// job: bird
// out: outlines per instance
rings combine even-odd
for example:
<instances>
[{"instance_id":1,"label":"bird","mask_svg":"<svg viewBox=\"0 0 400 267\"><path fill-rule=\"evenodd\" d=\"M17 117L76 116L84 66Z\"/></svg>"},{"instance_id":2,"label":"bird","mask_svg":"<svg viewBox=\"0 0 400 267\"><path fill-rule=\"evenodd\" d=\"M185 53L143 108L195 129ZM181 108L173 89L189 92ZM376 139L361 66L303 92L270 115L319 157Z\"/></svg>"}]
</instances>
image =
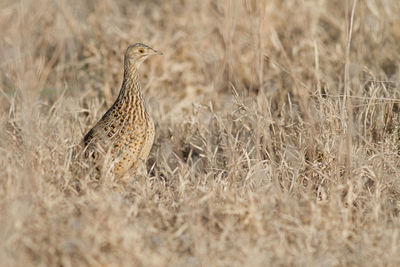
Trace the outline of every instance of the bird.
<instances>
[{"instance_id":1,"label":"bird","mask_svg":"<svg viewBox=\"0 0 400 267\"><path fill-rule=\"evenodd\" d=\"M144 100L141 88L139 76L139 68L144 61L151 56L156 55L161 55L163 53L141 43L129 45L124 56L124 71L122 85L118 96L113 104L91 130L87 132L82 141L84 149L84 156L93 160L100 166L105 163L105 156L109 155L111 158L113 174L117 177L121 177L129 171L137 171L139 167L144 165L154 142L155 130L154 124Z\"/></svg>"}]
</instances>

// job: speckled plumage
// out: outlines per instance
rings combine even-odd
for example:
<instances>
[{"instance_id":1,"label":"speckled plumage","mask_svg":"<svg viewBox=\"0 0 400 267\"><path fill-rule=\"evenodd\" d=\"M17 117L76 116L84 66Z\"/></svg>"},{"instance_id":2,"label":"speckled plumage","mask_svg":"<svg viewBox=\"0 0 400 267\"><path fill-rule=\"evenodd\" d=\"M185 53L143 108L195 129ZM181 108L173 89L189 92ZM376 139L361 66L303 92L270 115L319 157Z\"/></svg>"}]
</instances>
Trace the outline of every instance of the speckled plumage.
<instances>
[{"instance_id":1,"label":"speckled plumage","mask_svg":"<svg viewBox=\"0 0 400 267\"><path fill-rule=\"evenodd\" d=\"M130 169L134 171L143 163L146 161L154 140L154 125L152 119L148 113L142 94L141 89L138 70L142 62L149 56L160 53L145 45L141 44L136 44L128 47L125 54L124 63L124 77L120 92L118 97L114 103L95 126L86 134L83 140L86 157L94 158L97 161L104 159L104 155L109 153L114 165L113 169L116 176L122 176Z\"/></svg>"}]
</instances>

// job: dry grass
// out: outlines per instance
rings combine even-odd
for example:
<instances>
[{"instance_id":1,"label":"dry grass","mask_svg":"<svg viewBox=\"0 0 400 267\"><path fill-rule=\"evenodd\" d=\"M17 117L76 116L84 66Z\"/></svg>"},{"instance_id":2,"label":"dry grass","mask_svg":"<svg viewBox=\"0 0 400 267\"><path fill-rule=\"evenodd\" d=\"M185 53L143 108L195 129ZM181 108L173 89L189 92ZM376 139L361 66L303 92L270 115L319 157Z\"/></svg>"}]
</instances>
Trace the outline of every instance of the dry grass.
<instances>
[{"instance_id":1,"label":"dry grass","mask_svg":"<svg viewBox=\"0 0 400 267\"><path fill-rule=\"evenodd\" d=\"M353 0L268 1L244 0L211 1L130 1L2 0L0 10L0 75L0 193L0 261L2 266L321 266L399 266L400 259L400 1L359 0L354 10L354 20L350 28ZM97 181L93 172L75 160L76 147L85 133L100 117L117 95L122 77L122 56L127 45L139 41L164 52L164 56L152 59L141 68L142 84L156 127L156 139L148 163L148 175L135 177L125 187L115 190L118 181L105 172Z\"/></svg>"}]
</instances>

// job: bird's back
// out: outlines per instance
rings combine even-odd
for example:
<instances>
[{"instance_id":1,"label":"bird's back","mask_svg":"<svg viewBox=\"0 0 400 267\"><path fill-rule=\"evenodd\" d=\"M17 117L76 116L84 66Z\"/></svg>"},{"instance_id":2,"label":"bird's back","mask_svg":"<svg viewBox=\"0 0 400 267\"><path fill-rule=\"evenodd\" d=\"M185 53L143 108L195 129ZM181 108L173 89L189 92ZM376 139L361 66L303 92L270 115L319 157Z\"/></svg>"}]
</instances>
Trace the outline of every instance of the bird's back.
<instances>
[{"instance_id":1,"label":"bird's back","mask_svg":"<svg viewBox=\"0 0 400 267\"><path fill-rule=\"evenodd\" d=\"M86 150L86 155L91 156L97 159L103 158L107 154L111 155L111 159L114 163L114 171L116 175L122 175L135 165L139 165L139 161L145 161L153 143L154 137L154 126L151 118L146 111L142 111L139 105L134 106L133 104L125 101L117 100L114 104L104 115L101 119L86 135L83 140Z\"/></svg>"}]
</instances>

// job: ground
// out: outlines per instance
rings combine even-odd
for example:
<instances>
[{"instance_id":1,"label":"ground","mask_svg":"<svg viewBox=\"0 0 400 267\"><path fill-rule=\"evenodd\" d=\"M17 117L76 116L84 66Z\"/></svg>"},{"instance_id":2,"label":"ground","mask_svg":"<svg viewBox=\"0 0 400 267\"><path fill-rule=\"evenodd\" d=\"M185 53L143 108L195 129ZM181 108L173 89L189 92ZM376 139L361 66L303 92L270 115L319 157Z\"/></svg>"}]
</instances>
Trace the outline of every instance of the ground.
<instances>
[{"instance_id":1,"label":"ground","mask_svg":"<svg viewBox=\"0 0 400 267\"><path fill-rule=\"evenodd\" d=\"M241 0L101 1L1 0L0 5L0 165L0 261L2 266L400 266L400 2L396 0L321 0L271 1ZM165 54L145 62L140 70L143 92L156 128L155 142L147 163L147 174L132 174L126 183L116 180L108 170L98 171L79 160L79 142L113 102L121 85L123 70L123 54L128 44L142 42Z\"/></svg>"}]
</instances>

